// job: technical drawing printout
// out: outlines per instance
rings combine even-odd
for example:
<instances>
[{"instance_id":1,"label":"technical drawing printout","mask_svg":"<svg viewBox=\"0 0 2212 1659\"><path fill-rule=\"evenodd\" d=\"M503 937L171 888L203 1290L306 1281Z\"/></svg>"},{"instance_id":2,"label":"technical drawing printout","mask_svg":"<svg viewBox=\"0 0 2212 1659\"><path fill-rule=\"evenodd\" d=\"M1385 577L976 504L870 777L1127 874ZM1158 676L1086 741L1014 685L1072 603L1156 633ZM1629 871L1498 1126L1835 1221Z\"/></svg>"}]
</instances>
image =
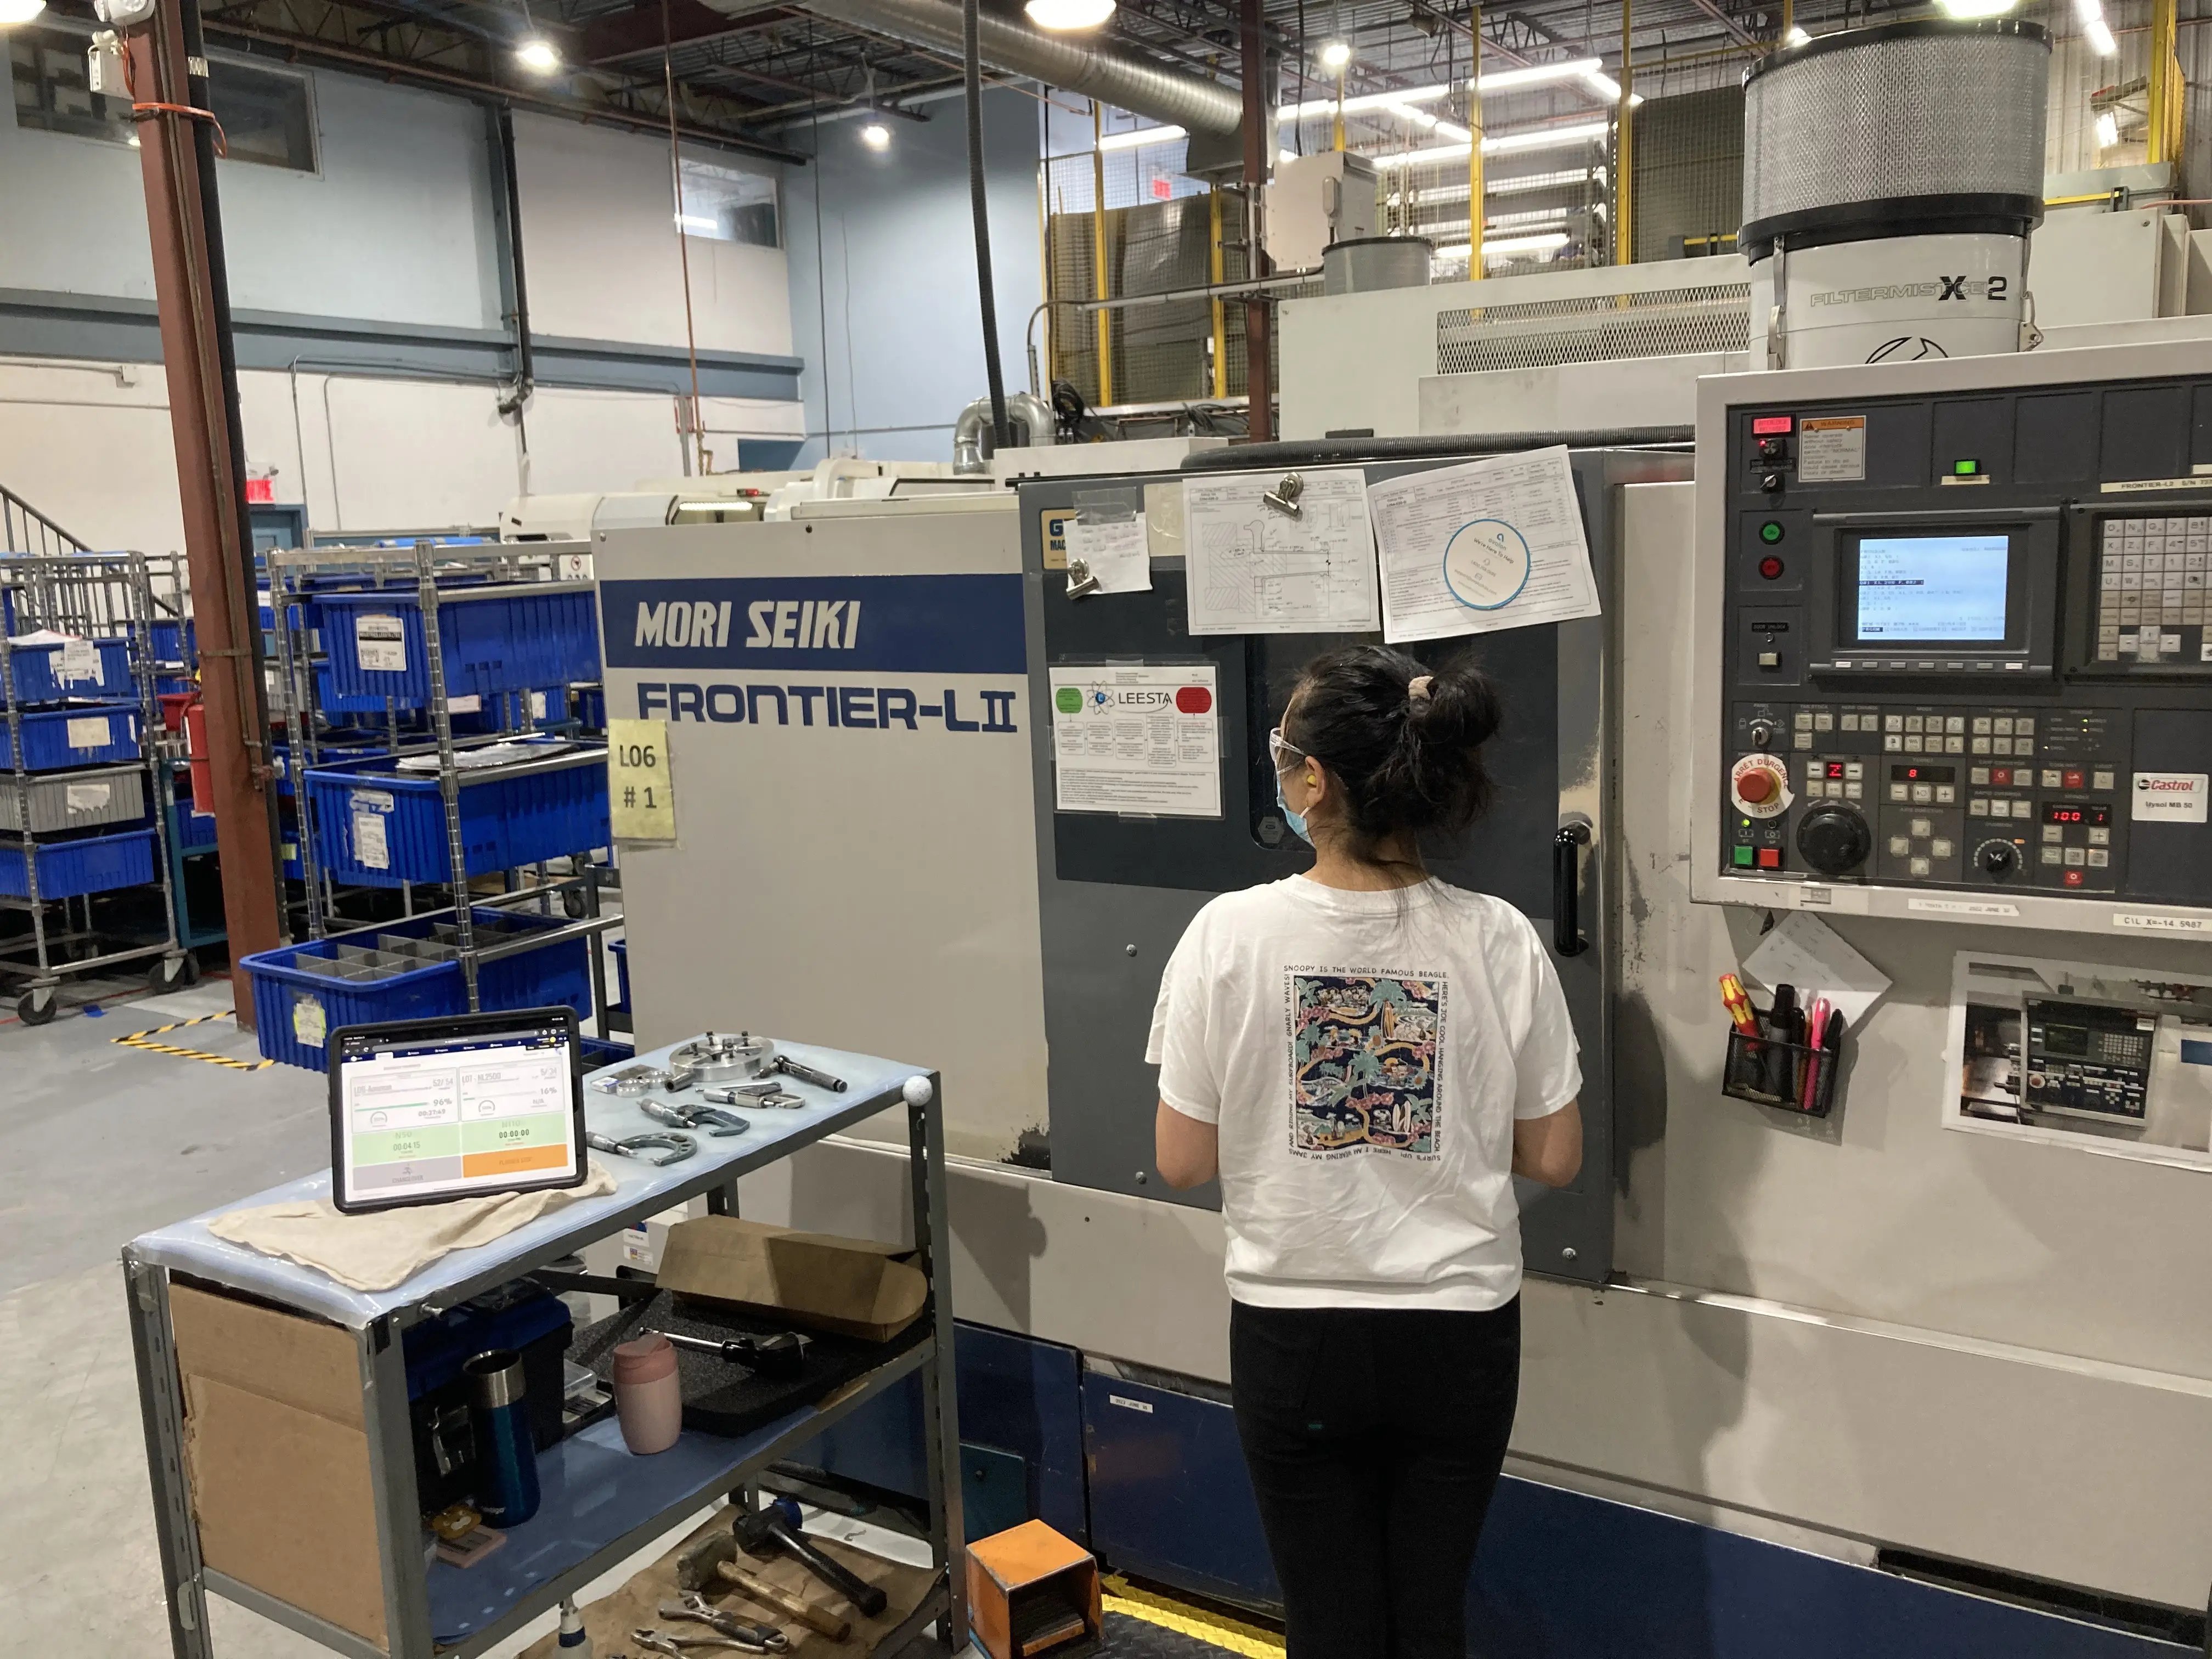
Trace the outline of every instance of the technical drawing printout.
<instances>
[{"instance_id":1,"label":"technical drawing printout","mask_svg":"<svg viewBox=\"0 0 2212 1659\"><path fill-rule=\"evenodd\" d=\"M1262 497L1281 483L1283 475L1270 473L1222 477L1190 477L1183 480L1189 629L1193 635L1372 631L1377 625L1374 541L1364 473L1356 468L1303 472L1297 517L1267 505Z\"/></svg>"},{"instance_id":2,"label":"technical drawing printout","mask_svg":"<svg viewBox=\"0 0 2212 1659\"><path fill-rule=\"evenodd\" d=\"M1596 616L1601 609L1565 447L1558 447L1409 474L1372 487L1368 493L1380 555L1384 638L1394 643L1488 632Z\"/></svg>"}]
</instances>

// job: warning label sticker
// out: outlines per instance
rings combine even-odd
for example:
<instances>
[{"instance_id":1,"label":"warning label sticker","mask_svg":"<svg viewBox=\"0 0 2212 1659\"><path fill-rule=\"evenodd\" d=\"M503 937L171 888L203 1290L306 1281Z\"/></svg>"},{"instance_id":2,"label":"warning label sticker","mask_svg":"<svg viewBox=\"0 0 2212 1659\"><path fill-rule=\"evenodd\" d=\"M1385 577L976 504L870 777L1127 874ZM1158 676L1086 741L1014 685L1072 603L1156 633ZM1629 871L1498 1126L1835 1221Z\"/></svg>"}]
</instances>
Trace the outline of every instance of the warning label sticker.
<instances>
[{"instance_id":1,"label":"warning label sticker","mask_svg":"<svg viewBox=\"0 0 2212 1659\"><path fill-rule=\"evenodd\" d=\"M1866 416L1808 417L1799 422L1798 479L1804 483L1841 483L1863 481L1866 477L1865 459Z\"/></svg>"}]
</instances>

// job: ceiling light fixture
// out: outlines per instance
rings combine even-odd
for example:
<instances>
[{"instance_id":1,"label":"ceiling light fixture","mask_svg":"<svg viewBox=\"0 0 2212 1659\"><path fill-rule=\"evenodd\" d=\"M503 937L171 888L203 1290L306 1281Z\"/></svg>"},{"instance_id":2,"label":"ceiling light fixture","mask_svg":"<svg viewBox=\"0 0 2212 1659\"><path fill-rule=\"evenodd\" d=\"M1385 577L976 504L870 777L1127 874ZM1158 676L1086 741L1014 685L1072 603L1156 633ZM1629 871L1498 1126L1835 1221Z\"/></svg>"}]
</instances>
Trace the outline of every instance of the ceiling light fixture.
<instances>
[{"instance_id":1,"label":"ceiling light fixture","mask_svg":"<svg viewBox=\"0 0 2212 1659\"><path fill-rule=\"evenodd\" d=\"M1481 147L1485 155L1507 154L1602 141L1611 133L1611 122L1601 121L1543 128L1486 137ZM1369 158L1379 169L1465 161L1470 153L1470 143L1462 143L1397 152L1380 152Z\"/></svg>"},{"instance_id":2,"label":"ceiling light fixture","mask_svg":"<svg viewBox=\"0 0 2212 1659\"><path fill-rule=\"evenodd\" d=\"M1953 19L1966 20L1980 19L2002 15L2014 9L2016 0L1939 0L1940 9Z\"/></svg>"},{"instance_id":3,"label":"ceiling light fixture","mask_svg":"<svg viewBox=\"0 0 2212 1659\"><path fill-rule=\"evenodd\" d=\"M0 0L0 27L7 27L28 22L41 14L45 9L45 0Z\"/></svg>"},{"instance_id":4,"label":"ceiling light fixture","mask_svg":"<svg viewBox=\"0 0 2212 1659\"><path fill-rule=\"evenodd\" d=\"M1787 48L1794 48L1808 44L1812 38L1807 31L1801 27L1794 25L1783 35L1782 45Z\"/></svg>"},{"instance_id":5,"label":"ceiling light fixture","mask_svg":"<svg viewBox=\"0 0 2212 1659\"><path fill-rule=\"evenodd\" d=\"M1586 88L1607 103L1618 105L1621 97L1621 88L1618 82L1602 71L1593 71L1581 77ZM1631 107L1640 106L1645 100L1642 94L1630 94Z\"/></svg>"},{"instance_id":6,"label":"ceiling light fixture","mask_svg":"<svg viewBox=\"0 0 2212 1659\"><path fill-rule=\"evenodd\" d=\"M872 150L883 151L889 148L891 138L890 131L881 118L872 116L859 128L858 136L862 144Z\"/></svg>"},{"instance_id":7,"label":"ceiling light fixture","mask_svg":"<svg viewBox=\"0 0 2212 1659\"><path fill-rule=\"evenodd\" d=\"M2110 57L2117 54L2117 43L2105 18L2101 0L2075 0L2075 16L2093 52L2099 57Z\"/></svg>"},{"instance_id":8,"label":"ceiling light fixture","mask_svg":"<svg viewBox=\"0 0 2212 1659\"><path fill-rule=\"evenodd\" d=\"M561 69L562 60L558 51L543 37L532 35L521 42L516 49L515 57L524 68L537 75L550 75Z\"/></svg>"},{"instance_id":9,"label":"ceiling light fixture","mask_svg":"<svg viewBox=\"0 0 2212 1659\"><path fill-rule=\"evenodd\" d=\"M1483 74L1477 82L1477 90L1485 95L1553 83L1586 76L1602 69L1602 59L1592 57Z\"/></svg>"},{"instance_id":10,"label":"ceiling light fixture","mask_svg":"<svg viewBox=\"0 0 2212 1659\"><path fill-rule=\"evenodd\" d=\"M1112 17L1116 9L1115 0L1028 0L1024 10L1031 22L1046 30L1056 32L1082 31L1098 27Z\"/></svg>"},{"instance_id":11,"label":"ceiling light fixture","mask_svg":"<svg viewBox=\"0 0 2212 1659\"><path fill-rule=\"evenodd\" d=\"M1103 152L1143 148L1183 139L1188 137L1187 130L1178 125L1136 129L1104 134L1097 139L1097 149Z\"/></svg>"},{"instance_id":12,"label":"ceiling light fixture","mask_svg":"<svg viewBox=\"0 0 2212 1659\"><path fill-rule=\"evenodd\" d=\"M1332 71L1341 70L1348 65L1353 55L1352 49L1348 42L1340 39L1328 40L1322 45L1319 52L1319 61L1324 68Z\"/></svg>"}]
</instances>

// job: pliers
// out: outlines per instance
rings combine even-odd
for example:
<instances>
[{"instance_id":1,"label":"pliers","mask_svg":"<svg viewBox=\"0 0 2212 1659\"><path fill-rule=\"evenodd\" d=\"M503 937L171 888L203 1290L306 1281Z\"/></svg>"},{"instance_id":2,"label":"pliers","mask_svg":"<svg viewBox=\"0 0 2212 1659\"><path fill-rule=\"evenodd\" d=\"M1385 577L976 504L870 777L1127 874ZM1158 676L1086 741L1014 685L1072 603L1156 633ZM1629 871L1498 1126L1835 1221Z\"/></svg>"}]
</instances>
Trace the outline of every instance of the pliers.
<instances>
[{"instance_id":1,"label":"pliers","mask_svg":"<svg viewBox=\"0 0 2212 1659\"><path fill-rule=\"evenodd\" d=\"M696 1592L685 1592L679 1601L661 1601L658 1615L665 1620L696 1622L708 1626L747 1651L779 1654L789 1649L789 1639L773 1624L754 1623L718 1608Z\"/></svg>"}]
</instances>

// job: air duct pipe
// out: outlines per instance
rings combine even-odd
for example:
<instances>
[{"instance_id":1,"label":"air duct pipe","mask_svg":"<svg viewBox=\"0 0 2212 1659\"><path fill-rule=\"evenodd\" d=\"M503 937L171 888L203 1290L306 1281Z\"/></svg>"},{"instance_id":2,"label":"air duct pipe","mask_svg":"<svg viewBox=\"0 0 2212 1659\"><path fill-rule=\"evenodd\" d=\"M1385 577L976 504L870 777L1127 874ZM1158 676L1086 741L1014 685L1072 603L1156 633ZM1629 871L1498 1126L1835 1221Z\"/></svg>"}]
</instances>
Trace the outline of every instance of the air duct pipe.
<instances>
[{"instance_id":1,"label":"air duct pipe","mask_svg":"<svg viewBox=\"0 0 2212 1659\"><path fill-rule=\"evenodd\" d=\"M978 18L980 61L995 71L1036 80L1195 134L1231 135L1238 131L1243 114L1237 90L1073 40L1052 38L984 12ZM805 9L817 15L957 58L963 51L962 8L943 0L802 0ZM719 0L715 9L734 15L744 0Z\"/></svg>"},{"instance_id":2,"label":"air duct pipe","mask_svg":"<svg viewBox=\"0 0 2212 1659\"><path fill-rule=\"evenodd\" d=\"M989 472L986 441L993 424L992 399L985 395L965 406L957 419L954 434L954 471L963 476ZM1007 393L1005 398L1010 447L1050 446L1056 441L1056 420L1051 409L1041 398L1023 390Z\"/></svg>"}]
</instances>

